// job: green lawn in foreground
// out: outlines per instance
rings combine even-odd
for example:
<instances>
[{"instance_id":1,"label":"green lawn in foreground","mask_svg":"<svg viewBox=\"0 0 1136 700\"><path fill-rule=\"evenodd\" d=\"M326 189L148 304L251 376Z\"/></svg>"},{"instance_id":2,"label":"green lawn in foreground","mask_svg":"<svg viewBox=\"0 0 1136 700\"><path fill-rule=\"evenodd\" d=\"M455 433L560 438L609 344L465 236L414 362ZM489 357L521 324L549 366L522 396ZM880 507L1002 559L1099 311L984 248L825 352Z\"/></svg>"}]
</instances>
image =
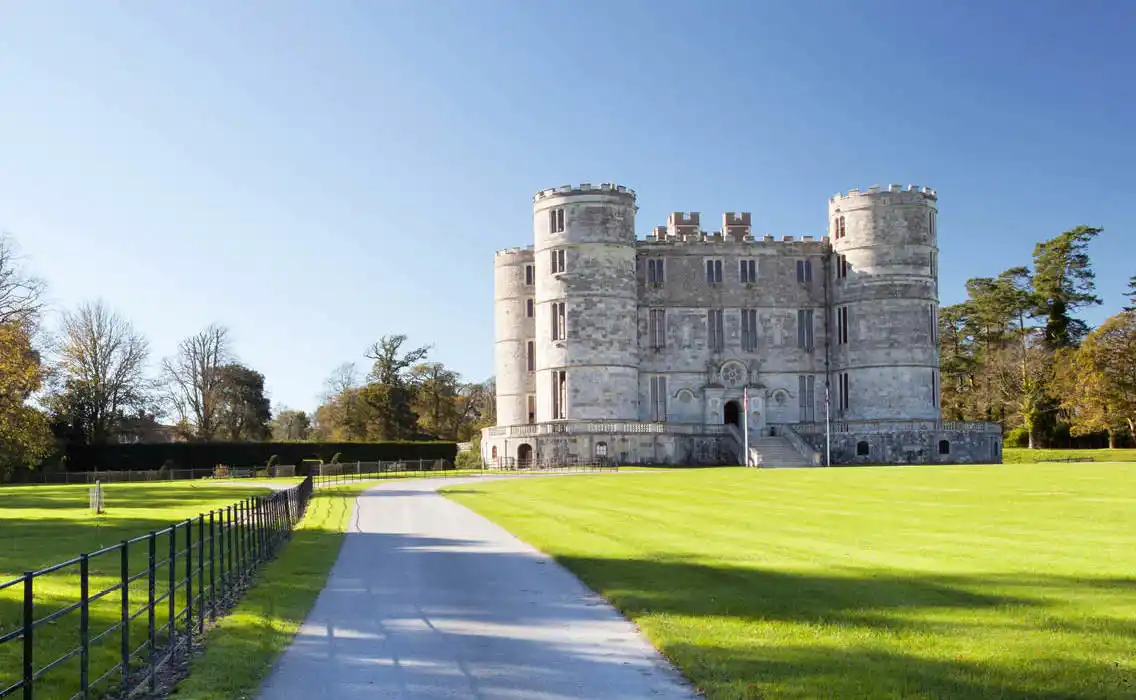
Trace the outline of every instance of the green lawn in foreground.
<instances>
[{"instance_id":1,"label":"green lawn in foreground","mask_svg":"<svg viewBox=\"0 0 1136 700\"><path fill-rule=\"evenodd\" d=\"M373 481L331 486L317 491L304 520L282 552L259 573L255 584L232 613L220 621L208 635L204 652L192 661L190 676L170 695L181 700L203 700L253 697L277 657L287 648L323 587L338 555L357 494L377 484Z\"/></svg>"},{"instance_id":2,"label":"green lawn in foreground","mask_svg":"<svg viewBox=\"0 0 1136 700\"><path fill-rule=\"evenodd\" d=\"M714 469L472 483L452 488L447 494L554 556L641 626L646 636L711 698L1136 698L1136 464L1093 464L773 470Z\"/></svg>"},{"instance_id":3,"label":"green lawn in foreground","mask_svg":"<svg viewBox=\"0 0 1136 700\"><path fill-rule=\"evenodd\" d=\"M96 518L88 508L88 485L0 487L0 584L30 570L37 570L164 527L174 522L234 503L248 496L267 492L261 487L210 485L206 482L179 481L104 485L106 515ZM80 590L77 566L34 579L37 619L78 600ZM34 636L36 668L40 668L79 644L77 610L51 625L37 629ZM49 673L36 687L36 698L67 697L78 688L78 662L74 659ZM18 586L0 591L0 636L19 627L22 621L23 588ZM120 578L121 558L115 554L92 559L90 580L91 594L115 584ZM91 638L116 623L120 614L121 596L116 592L91 604ZM21 678L22 642L16 639L0 646L0 691ZM93 680L118 661L120 636L115 634L92 646L91 668ZM130 574L146 570L148 551L145 543L130 547ZM137 611L146 598L146 579L131 584L131 612ZM140 616L131 626L132 649L145 641L146 615ZM159 571L158 594L165 592L167 569ZM158 543L159 559L168 554L168 539L161 538Z\"/></svg>"}]
</instances>

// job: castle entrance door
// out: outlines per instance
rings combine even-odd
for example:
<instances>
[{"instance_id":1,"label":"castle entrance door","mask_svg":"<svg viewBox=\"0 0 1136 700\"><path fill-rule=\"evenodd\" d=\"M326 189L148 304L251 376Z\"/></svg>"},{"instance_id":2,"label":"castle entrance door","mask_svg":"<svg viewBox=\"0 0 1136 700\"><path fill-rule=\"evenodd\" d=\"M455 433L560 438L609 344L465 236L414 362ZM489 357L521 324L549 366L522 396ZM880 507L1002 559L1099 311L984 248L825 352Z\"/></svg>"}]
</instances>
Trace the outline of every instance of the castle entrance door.
<instances>
[{"instance_id":1,"label":"castle entrance door","mask_svg":"<svg viewBox=\"0 0 1136 700\"><path fill-rule=\"evenodd\" d=\"M532 458L532 446L526 443L523 443L518 446L517 453L517 466L520 468L526 468L531 466Z\"/></svg>"},{"instance_id":2,"label":"castle entrance door","mask_svg":"<svg viewBox=\"0 0 1136 700\"><path fill-rule=\"evenodd\" d=\"M740 428L741 414L741 410L738 402L734 400L725 402L723 414L723 423L733 425Z\"/></svg>"}]
</instances>

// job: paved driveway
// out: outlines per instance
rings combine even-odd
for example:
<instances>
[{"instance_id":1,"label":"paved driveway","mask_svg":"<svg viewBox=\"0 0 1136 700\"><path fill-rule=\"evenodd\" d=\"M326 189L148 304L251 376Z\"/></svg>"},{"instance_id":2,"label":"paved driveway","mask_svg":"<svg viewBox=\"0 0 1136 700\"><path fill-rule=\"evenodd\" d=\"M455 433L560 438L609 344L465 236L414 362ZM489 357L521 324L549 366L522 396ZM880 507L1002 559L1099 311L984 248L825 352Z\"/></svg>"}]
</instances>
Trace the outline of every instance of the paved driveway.
<instances>
[{"instance_id":1,"label":"paved driveway","mask_svg":"<svg viewBox=\"0 0 1136 700\"><path fill-rule=\"evenodd\" d=\"M439 486L463 483L469 479L433 479L384 483L360 495L349 531L327 584L289 649L281 656L261 690L261 700L384 698L472 698L526 700L659 698L663 700L696 698L692 689L638 633L634 626L558 564L497 526L435 492Z\"/></svg>"}]
</instances>

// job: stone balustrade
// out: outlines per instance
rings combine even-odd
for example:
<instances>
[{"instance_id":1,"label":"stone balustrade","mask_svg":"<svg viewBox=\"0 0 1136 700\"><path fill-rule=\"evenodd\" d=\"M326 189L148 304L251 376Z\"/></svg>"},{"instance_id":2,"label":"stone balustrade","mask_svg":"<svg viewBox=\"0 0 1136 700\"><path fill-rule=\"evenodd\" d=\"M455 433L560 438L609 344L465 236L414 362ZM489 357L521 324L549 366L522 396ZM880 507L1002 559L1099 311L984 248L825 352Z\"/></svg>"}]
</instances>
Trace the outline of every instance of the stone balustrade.
<instances>
[{"instance_id":1,"label":"stone balustrade","mask_svg":"<svg viewBox=\"0 0 1136 700\"><path fill-rule=\"evenodd\" d=\"M725 425L708 425L669 423L585 420L577 421L562 421L510 426L497 426L486 429L485 436L489 438L513 438L556 435L561 434L604 433L609 434L632 433L655 434L712 435L725 434Z\"/></svg>"}]
</instances>

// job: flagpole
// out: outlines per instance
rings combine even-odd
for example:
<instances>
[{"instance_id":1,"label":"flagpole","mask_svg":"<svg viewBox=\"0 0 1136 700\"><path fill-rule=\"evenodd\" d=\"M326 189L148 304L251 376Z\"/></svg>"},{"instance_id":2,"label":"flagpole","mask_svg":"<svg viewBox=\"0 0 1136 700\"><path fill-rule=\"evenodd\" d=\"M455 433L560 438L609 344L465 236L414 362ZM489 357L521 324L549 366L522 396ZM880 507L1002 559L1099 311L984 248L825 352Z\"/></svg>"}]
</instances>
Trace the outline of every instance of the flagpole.
<instances>
[{"instance_id":1,"label":"flagpole","mask_svg":"<svg viewBox=\"0 0 1136 700\"><path fill-rule=\"evenodd\" d=\"M743 424L744 450L744 463L746 467L750 466L749 447L749 441L748 420L749 412L748 385L743 388L743 403L744 407Z\"/></svg>"},{"instance_id":2,"label":"flagpole","mask_svg":"<svg viewBox=\"0 0 1136 700\"><path fill-rule=\"evenodd\" d=\"M826 466L831 467L831 431L830 408L830 399L828 382L826 380L825 391L825 408L826 430Z\"/></svg>"}]
</instances>

